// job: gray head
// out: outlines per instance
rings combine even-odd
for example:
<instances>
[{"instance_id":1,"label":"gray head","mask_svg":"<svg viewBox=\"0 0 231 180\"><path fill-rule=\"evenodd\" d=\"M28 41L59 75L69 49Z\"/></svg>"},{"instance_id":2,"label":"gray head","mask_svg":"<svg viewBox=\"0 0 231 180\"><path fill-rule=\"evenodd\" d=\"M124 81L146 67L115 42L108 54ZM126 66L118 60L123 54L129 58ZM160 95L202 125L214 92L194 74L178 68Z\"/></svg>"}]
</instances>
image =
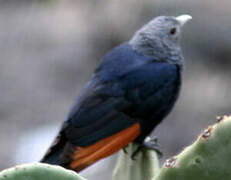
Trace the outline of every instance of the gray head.
<instances>
[{"instance_id":1,"label":"gray head","mask_svg":"<svg viewBox=\"0 0 231 180\"><path fill-rule=\"evenodd\" d=\"M181 33L181 30L184 24L191 19L191 16L187 15L182 15L177 17L169 16L160 16L156 18L155 18L138 30L129 42L129 43L133 48L139 52L143 53L143 54L152 56L158 61L165 61L171 63L177 64L181 64L183 63L183 59L179 42L180 37Z\"/></svg>"}]
</instances>

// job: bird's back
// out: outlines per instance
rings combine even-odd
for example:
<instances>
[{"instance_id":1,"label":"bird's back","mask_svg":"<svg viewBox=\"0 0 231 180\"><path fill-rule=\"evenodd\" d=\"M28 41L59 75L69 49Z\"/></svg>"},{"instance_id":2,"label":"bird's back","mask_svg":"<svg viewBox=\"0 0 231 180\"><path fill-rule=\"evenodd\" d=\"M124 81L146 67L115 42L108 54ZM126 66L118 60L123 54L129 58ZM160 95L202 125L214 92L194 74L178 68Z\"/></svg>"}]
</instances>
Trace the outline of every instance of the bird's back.
<instances>
[{"instance_id":1,"label":"bird's back","mask_svg":"<svg viewBox=\"0 0 231 180\"><path fill-rule=\"evenodd\" d=\"M162 119L168 114L177 98L180 86L180 66L160 61L150 56L146 56L134 50L128 43L124 43L116 48L106 55L77 100L70 112L67 119L64 123L55 145L51 147L49 153L44 157L43 162L57 164L77 170L81 170L92 163L117 151L122 148L135 139L140 143Z\"/></svg>"}]
</instances>

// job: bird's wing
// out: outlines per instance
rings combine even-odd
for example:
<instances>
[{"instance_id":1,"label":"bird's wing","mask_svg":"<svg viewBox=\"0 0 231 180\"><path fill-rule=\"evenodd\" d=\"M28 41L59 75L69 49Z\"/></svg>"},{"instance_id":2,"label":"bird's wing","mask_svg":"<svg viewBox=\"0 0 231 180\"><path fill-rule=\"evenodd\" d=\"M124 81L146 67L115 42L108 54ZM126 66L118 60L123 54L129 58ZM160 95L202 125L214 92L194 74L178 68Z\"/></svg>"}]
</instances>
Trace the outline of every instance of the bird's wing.
<instances>
[{"instance_id":1,"label":"bird's wing","mask_svg":"<svg viewBox=\"0 0 231 180\"><path fill-rule=\"evenodd\" d=\"M136 120L123 113L123 110L132 105L124 96L124 92L119 86L120 82L98 83L98 80L94 77L89 82L85 88L74 106L68 116L68 120L64 122L61 131L43 159L42 162L61 165L78 171L100 159L116 152L120 149L124 147L139 136L140 132L140 127Z\"/></svg>"},{"instance_id":2,"label":"bird's wing","mask_svg":"<svg viewBox=\"0 0 231 180\"><path fill-rule=\"evenodd\" d=\"M133 107L145 100L149 95L155 93L164 84L165 84L171 74L168 73L169 69L167 65L161 65L164 63L159 63L161 67L159 67L153 63L154 65L147 64L140 68L134 70L125 74L115 81L101 83L93 77L72 109L67 120L64 124L59 136L58 140L45 157L44 162L59 164L78 171L88 166L96 161L113 153L124 147L139 136L141 132L141 128L138 119L128 113L128 109L135 109ZM174 66L170 66L170 69L174 71ZM150 86L145 85L150 84Z\"/></svg>"}]
</instances>

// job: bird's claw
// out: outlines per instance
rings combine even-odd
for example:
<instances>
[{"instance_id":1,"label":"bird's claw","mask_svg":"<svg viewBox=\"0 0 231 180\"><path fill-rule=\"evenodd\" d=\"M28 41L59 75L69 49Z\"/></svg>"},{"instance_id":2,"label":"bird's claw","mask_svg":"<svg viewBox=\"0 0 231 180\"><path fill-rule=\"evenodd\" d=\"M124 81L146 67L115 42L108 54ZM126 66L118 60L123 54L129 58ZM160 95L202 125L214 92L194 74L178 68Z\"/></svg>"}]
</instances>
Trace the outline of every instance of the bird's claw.
<instances>
[{"instance_id":1,"label":"bird's claw","mask_svg":"<svg viewBox=\"0 0 231 180\"><path fill-rule=\"evenodd\" d=\"M131 158L132 160L136 160L136 158L135 158L140 151L144 148L142 144L138 146L136 150L132 153Z\"/></svg>"},{"instance_id":2,"label":"bird's claw","mask_svg":"<svg viewBox=\"0 0 231 180\"><path fill-rule=\"evenodd\" d=\"M150 149L156 151L156 152L160 158L164 155L163 154L159 148L160 148L158 144L158 141L157 137L152 138L148 137L147 137L142 144L139 145L136 150L132 153L131 158L133 160L137 159L135 158L138 153L144 148Z\"/></svg>"}]
</instances>

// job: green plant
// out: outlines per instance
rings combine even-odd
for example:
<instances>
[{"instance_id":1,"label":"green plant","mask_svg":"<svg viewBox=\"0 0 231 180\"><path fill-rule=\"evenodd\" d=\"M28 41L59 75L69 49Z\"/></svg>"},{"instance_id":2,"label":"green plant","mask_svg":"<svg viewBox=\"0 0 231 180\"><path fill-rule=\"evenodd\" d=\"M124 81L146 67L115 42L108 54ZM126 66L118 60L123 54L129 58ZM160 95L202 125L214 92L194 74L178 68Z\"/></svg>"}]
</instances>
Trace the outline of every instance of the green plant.
<instances>
[{"instance_id":1,"label":"green plant","mask_svg":"<svg viewBox=\"0 0 231 180\"><path fill-rule=\"evenodd\" d=\"M4 170L0 172L0 180L85 180L85 179L81 177L76 173L74 171L68 170L65 169L59 166L51 165L40 163L33 163L29 164L26 164L17 166Z\"/></svg>"},{"instance_id":2,"label":"green plant","mask_svg":"<svg viewBox=\"0 0 231 180\"><path fill-rule=\"evenodd\" d=\"M219 117L217 122L213 125L208 127L197 139L193 144L187 147L178 155L167 160L157 175L154 180L204 180L208 179L211 180L231 180L231 117L225 116L223 117Z\"/></svg>"},{"instance_id":3,"label":"green plant","mask_svg":"<svg viewBox=\"0 0 231 180\"><path fill-rule=\"evenodd\" d=\"M142 149L142 151L136 155L135 160L131 159L131 157L132 153L136 150L138 145L136 143L132 143L127 146L124 153L123 149L119 155L117 163L113 173L113 180L149 180L153 178L155 174L159 171L159 162L157 154L155 151L148 149Z\"/></svg>"}]
</instances>

